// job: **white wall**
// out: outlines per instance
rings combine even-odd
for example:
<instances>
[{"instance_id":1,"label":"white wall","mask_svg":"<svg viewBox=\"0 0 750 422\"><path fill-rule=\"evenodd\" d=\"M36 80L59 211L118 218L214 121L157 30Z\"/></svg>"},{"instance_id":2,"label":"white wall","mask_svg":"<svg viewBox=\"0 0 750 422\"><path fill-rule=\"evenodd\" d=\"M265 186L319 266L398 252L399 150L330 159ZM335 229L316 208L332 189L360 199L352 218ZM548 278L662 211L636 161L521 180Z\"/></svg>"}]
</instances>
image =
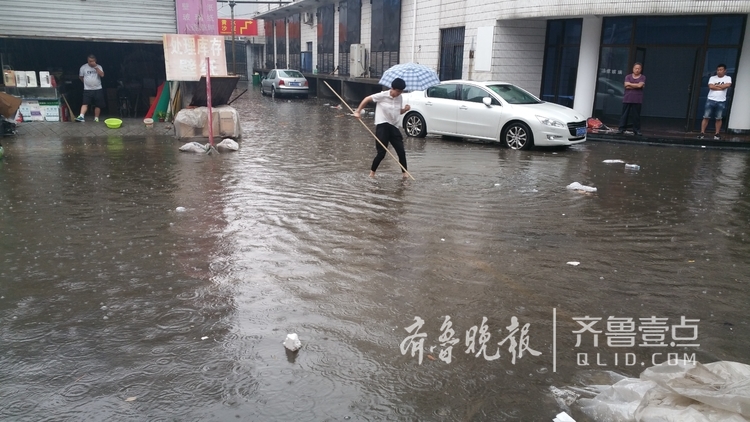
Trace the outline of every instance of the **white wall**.
<instances>
[{"instance_id":1,"label":"white wall","mask_svg":"<svg viewBox=\"0 0 750 422\"><path fill-rule=\"evenodd\" d=\"M712 14L716 13L725 14L750 13L750 1L742 0L630 0L626 2L622 1L602 0L500 0L495 2L498 19L538 18L547 17L561 18L589 16L594 15L670 15L681 14Z\"/></svg>"},{"instance_id":2,"label":"white wall","mask_svg":"<svg viewBox=\"0 0 750 422\"><path fill-rule=\"evenodd\" d=\"M731 88L729 88L734 90L733 95L732 109L728 124L728 129L744 131L750 131L750 30L746 27L742 50L741 52L736 75ZM750 14L747 18L750 23Z\"/></svg>"},{"instance_id":3,"label":"white wall","mask_svg":"<svg viewBox=\"0 0 750 422\"><path fill-rule=\"evenodd\" d=\"M540 95L546 30L546 20L507 20L498 21L495 34L494 46L493 69L489 79L513 83L536 95Z\"/></svg>"}]
</instances>

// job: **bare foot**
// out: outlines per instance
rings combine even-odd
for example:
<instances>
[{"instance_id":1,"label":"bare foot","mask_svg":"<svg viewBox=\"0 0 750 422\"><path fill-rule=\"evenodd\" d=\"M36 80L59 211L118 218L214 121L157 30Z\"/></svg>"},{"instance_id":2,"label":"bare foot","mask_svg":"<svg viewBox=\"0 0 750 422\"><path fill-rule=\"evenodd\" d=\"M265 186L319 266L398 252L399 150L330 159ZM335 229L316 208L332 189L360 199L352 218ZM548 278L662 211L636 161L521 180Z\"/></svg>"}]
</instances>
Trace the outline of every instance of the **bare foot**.
<instances>
[{"instance_id":1,"label":"bare foot","mask_svg":"<svg viewBox=\"0 0 750 422\"><path fill-rule=\"evenodd\" d=\"M409 178L409 174L406 172L402 172L402 177L403 179L407 179Z\"/></svg>"},{"instance_id":2,"label":"bare foot","mask_svg":"<svg viewBox=\"0 0 750 422\"><path fill-rule=\"evenodd\" d=\"M375 178L375 172L373 171L371 171L369 175L370 178Z\"/></svg>"}]
</instances>

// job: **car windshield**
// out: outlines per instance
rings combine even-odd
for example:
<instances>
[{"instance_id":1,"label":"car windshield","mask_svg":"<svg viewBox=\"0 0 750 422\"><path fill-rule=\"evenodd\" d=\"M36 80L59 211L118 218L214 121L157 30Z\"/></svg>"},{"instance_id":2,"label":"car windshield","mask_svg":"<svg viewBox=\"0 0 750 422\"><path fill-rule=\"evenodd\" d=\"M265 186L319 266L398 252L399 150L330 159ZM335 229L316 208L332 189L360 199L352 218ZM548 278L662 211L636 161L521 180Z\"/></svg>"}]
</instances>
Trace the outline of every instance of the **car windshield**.
<instances>
[{"instance_id":1,"label":"car windshield","mask_svg":"<svg viewBox=\"0 0 750 422\"><path fill-rule=\"evenodd\" d=\"M505 84L500 85L488 85L487 87L497 94L510 104L535 104L543 102L531 94L520 88L513 85Z\"/></svg>"},{"instance_id":2,"label":"car windshield","mask_svg":"<svg viewBox=\"0 0 750 422\"><path fill-rule=\"evenodd\" d=\"M303 78L304 76L299 71L293 70L286 70L284 71L279 71L280 75L280 76L292 78Z\"/></svg>"}]
</instances>

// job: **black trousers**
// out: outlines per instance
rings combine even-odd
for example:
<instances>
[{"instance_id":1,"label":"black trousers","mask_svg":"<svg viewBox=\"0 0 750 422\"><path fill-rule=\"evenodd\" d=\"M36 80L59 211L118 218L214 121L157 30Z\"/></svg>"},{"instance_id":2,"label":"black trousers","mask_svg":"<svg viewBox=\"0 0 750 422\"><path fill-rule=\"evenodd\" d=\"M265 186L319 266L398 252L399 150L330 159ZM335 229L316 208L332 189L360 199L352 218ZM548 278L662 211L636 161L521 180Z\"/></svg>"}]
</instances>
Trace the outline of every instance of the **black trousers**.
<instances>
[{"instance_id":1,"label":"black trousers","mask_svg":"<svg viewBox=\"0 0 750 422\"><path fill-rule=\"evenodd\" d=\"M405 170L407 166L406 156L403 141L403 137L398 127L392 125L388 123L381 123L376 126L376 131L375 133L378 138L385 146L387 148L389 144L392 144L397 153L401 165ZM377 154L372 163L371 171L375 172L377 169L380 163L385 157L386 153L386 149L377 142L376 145Z\"/></svg>"},{"instance_id":2,"label":"black trousers","mask_svg":"<svg viewBox=\"0 0 750 422\"><path fill-rule=\"evenodd\" d=\"M625 130L628 120L629 115L632 115L633 127L634 132L640 132L641 128L640 122L640 118L641 108L642 104L638 103L623 103L622 112L619 124L619 130Z\"/></svg>"}]
</instances>

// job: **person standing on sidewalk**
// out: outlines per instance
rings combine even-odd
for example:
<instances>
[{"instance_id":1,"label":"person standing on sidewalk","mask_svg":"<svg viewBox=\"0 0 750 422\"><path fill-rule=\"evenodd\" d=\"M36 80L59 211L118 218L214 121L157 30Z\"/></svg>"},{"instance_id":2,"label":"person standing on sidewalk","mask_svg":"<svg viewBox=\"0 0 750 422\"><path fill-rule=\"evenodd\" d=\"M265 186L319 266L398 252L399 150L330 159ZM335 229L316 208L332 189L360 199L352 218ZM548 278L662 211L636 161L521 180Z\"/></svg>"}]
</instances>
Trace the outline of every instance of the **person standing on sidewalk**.
<instances>
[{"instance_id":1,"label":"person standing on sidewalk","mask_svg":"<svg viewBox=\"0 0 750 422\"><path fill-rule=\"evenodd\" d=\"M726 106L727 90L732 85L732 81L731 77L726 75L726 65L722 63L717 66L716 75L710 77L708 84L709 92L707 97L703 119L701 125L701 132L698 138L702 140L705 136L705 131L712 116L715 117L715 131L714 140L720 140L720 130L722 125L723 115Z\"/></svg>"},{"instance_id":2,"label":"person standing on sidewalk","mask_svg":"<svg viewBox=\"0 0 750 422\"><path fill-rule=\"evenodd\" d=\"M82 105L79 116L74 120L77 122L84 122L86 113L92 102L95 107L94 112L94 121L98 122L101 109L106 106L106 102L102 85L101 80L104 75L102 67L96 63L96 58L92 53L88 57L87 63L82 66L79 71L79 79L83 82L84 88Z\"/></svg>"},{"instance_id":3,"label":"person standing on sidewalk","mask_svg":"<svg viewBox=\"0 0 750 422\"><path fill-rule=\"evenodd\" d=\"M391 89L374 94L364 98L354 112L354 117L359 119L361 110L371 101L377 104L375 113L376 135L379 140L383 143L384 147L380 143L376 142L376 146L377 154L373 161L371 168L370 177L374 178L377 169L380 163L386 155L386 149L390 142L396 151L401 165L403 167L402 172L404 178L408 178L406 157L403 139L399 127L400 115L411 109L409 105L402 106L402 99L401 95L406 86L405 80L396 77L391 84Z\"/></svg>"},{"instance_id":4,"label":"person standing on sidewalk","mask_svg":"<svg viewBox=\"0 0 750 422\"><path fill-rule=\"evenodd\" d=\"M624 84L625 92L623 98L623 104L618 133L623 134L629 119L629 116L632 112L633 128L634 135L641 136L640 116L643 99L643 90L646 80L646 76L641 74L642 70L642 64L637 62L633 65L633 73L626 76Z\"/></svg>"}]
</instances>

